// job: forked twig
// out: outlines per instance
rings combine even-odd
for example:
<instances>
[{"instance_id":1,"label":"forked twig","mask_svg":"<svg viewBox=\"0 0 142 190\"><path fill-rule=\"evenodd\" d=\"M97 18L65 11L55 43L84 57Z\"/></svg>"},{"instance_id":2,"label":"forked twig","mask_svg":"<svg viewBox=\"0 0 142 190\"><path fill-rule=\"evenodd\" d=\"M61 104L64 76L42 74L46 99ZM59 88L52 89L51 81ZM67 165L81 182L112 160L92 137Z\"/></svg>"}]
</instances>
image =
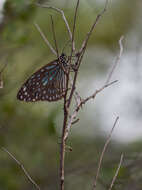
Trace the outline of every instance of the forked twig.
<instances>
[{"instance_id":1,"label":"forked twig","mask_svg":"<svg viewBox=\"0 0 142 190\"><path fill-rule=\"evenodd\" d=\"M98 14L90 30L87 34L85 40L84 40L80 49L76 54L77 58L77 63L76 61L77 68L75 72L75 75L74 76L72 88L70 93L67 105L67 107L69 107L72 100L73 95L75 90L76 81L77 79L78 73L81 63L82 60L88 43L88 41L90 37L98 22L106 10L107 9L108 1L109 0L106 0L105 6L103 10L104 11L100 11L102 12Z\"/></svg>"},{"instance_id":2,"label":"forked twig","mask_svg":"<svg viewBox=\"0 0 142 190\"><path fill-rule=\"evenodd\" d=\"M115 121L109 135L106 141L103 149L100 157L98 166L95 179L94 178L93 189L94 190L96 189L97 182L101 167L103 158L104 156L104 154L109 143L110 142L112 133L116 125L119 118L118 116L115 120Z\"/></svg>"},{"instance_id":3,"label":"forked twig","mask_svg":"<svg viewBox=\"0 0 142 190\"><path fill-rule=\"evenodd\" d=\"M78 112L84 104L90 100L95 98L97 94L104 90L106 88L117 82L117 80L114 81L108 84L103 86L99 89L94 92L91 96L89 96L86 98L80 101L80 102L77 107L76 107L74 111L70 117L69 121L68 122L67 128L66 129L65 140L67 140L69 133L69 132L71 128L73 122L74 124L74 120L76 117Z\"/></svg>"},{"instance_id":4,"label":"forked twig","mask_svg":"<svg viewBox=\"0 0 142 190\"><path fill-rule=\"evenodd\" d=\"M115 182L119 172L120 168L122 164L123 158L123 154L121 154L120 160L115 174L110 185L109 189L107 190L112 190L112 188Z\"/></svg>"},{"instance_id":5,"label":"forked twig","mask_svg":"<svg viewBox=\"0 0 142 190\"><path fill-rule=\"evenodd\" d=\"M115 69L117 65L121 58L123 51L123 46L122 41L124 38L122 35L119 41L120 50L119 54L116 59L114 65L109 73L106 81L102 87L94 92L93 94L82 100L80 102L71 115L71 116L68 123L66 132L65 139L67 139L67 137L68 137L71 126L74 121L74 118L76 118L78 112L82 106L83 105L88 101L95 98L98 93L99 93L107 87L117 82L117 80L116 80L112 82L110 82L110 80ZM72 85L73 86L75 86L75 82L76 78L75 77ZM71 94L70 95L71 97Z\"/></svg>"},{"instance_id":6,"label":"forked twig","mask_svg":"<svg viewBox=\"0 0 142 190\"><path fill-rule=\"evenodd\" d=\"M57 53L56 52L50 43L47 39L44 34L41 30L38 24L36 23L34 23L35 26L39 32L44 41L50 49L54 55L55 54L57 57Z\"/></svg>"},{"instance_id":7,"label":"forked twig","mask_svg":"<svg viewBox=\"0 0 142 190\"><path fill-rule=\"evenodd\" d=\"M22 163L16 159L14 155L7 150L6 148L2 147L1 149L9 155L19 166L23 171L25 175L28 179L35 187L36 189L41 190L39 186L37 184L32 178L24 167Z\"/></svg>"}]
</instances>

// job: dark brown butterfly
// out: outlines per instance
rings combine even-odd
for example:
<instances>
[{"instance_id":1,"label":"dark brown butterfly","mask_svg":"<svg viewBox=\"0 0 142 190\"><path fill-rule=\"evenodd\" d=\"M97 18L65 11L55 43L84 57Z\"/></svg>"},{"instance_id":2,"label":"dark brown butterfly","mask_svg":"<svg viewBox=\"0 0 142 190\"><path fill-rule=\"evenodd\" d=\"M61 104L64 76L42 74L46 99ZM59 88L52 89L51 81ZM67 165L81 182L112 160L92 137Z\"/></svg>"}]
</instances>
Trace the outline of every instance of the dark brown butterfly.
<instances>
[{"instance_id":1,"label":"dark brown butterfly","mask_svg":"<svg viewBox=\"0 0 142 190\"><path fill-rule=\"evenodd\" d=\"M21 101L29 102L42 101L55 101L59 100L63 97L65 93L66 83L66 76L65 71L67 68L67 57L63 52L60 57L57 59L49 63L41 68L29 77L25 83L22 86L17 95L17 99L18 99Z\"/></svg>"}]
</instances>

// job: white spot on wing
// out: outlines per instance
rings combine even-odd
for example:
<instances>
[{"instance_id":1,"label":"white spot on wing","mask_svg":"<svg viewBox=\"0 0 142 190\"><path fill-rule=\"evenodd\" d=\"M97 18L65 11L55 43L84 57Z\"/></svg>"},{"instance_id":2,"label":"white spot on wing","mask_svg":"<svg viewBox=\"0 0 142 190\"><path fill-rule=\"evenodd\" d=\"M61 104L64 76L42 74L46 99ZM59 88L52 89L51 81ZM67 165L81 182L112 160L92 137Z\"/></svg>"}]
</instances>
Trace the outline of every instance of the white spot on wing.
<instances>
[{"instance_id":1,"label":"white spot on wing","mask_svg":"<svg viewBox=\"0 0 142 190\"><path fill-rule=\"evenodd\" d=\"M25 91L27 87L25 86L23 89L23 91Z\"/></svg>"}]
</instances>

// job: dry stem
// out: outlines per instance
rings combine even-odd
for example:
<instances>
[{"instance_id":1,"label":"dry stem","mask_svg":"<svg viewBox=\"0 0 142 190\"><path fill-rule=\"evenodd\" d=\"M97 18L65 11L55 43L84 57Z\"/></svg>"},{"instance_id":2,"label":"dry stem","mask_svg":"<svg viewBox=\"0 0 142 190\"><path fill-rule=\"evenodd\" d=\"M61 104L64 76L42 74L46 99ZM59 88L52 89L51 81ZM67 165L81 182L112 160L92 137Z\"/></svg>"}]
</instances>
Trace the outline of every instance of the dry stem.
<instances>
[{"instance_id":1,"label":"dry stem","mask_svg":"<svg viewBox=\"0 0 142 190\"><path fill-rule=\"evenodd\" d=\"M100 157L98 166L96 176L94 180L93 189L94 190L96 189L97 182L100 171L101 165L102 165L102 161L104 156L104 154L109 143L110 142L112 133L116 125L119 118L120 117L117 117L112 128L108 137L106 141L103 149Z\"/></svg>"},{"instance_id":2,"label":"dry stem","mask_svg":"<svg viewBox=\"0 0 142 190\"><path fill-rule=\"evenodd\" d=\"M70 129L72 125L73 122L74 124L74 120L76 117L78 112L82 106L83 105L88 101L91 99L94 99L98 93L99 93L107 87L117 82L117 80L116 80L112 82L110 82L110 80L114 72L116 67L119 62L123 52L123 46L122 41L124 38L122 35L119 41L119 45L120 49L119 55L118 55L114 64L110 72L109 73L105 83L102 87L94 92L94 93L83 100L79 99L79 103L80 102L76 107L72 114L71 113L70 119L68 123L66 132L65 137L66 140L69 134ZM70 97L74 91L73 91L75 88L75 83L76 83L75 81L77 77L77 71L75 74L74 80L72 86L72 90L70 94ZM71 100L69 97L69 103L70 105Z\"/></svg>"},{"instance_id":3,"label":"dry stem","mask_svg":"<svg viewBox=\"0 0 142 190\"><path fill-rule=\"evenodd\" d=\"M98 22L103 15L107 9L108 4L108 0L106 0L105 6L103 10L98 14L92 26L91 27L90 31L87 33L85 40L84 40L80 49L78 52L78 54L82 54L81 53L85 51L83 50L85 50L89 39L92 33Z\"/></svg>"},{"instance_id":4,"label":"dry stem","mask_svg":"<svg viewBox=\"0 0 142 190\"><path fill-rule=\"evenodd\" d=\"M23 171L25 175L32 184L33 185L34 185L36 189L41 190L39 186L37 184L32 178L24 167L22 163L16 159L14 155L7 150L6 148L2 147L1 149L9 155L19 166Z\"/></svg>"},{"instance_id":5,"label":"dry stem","mask_svg":"<svg viewBox=\"0 0 142 190\"><path fill-rule=\"evenodd\" d=\"M112 188L115 182L119 172L120 168L122 164L123 158L123 154L121 154L120 160L115 174L110 185L109 189L107 190L112 190Z\"/></svg>"},{"instance_id":6,"label":"dry stem","mask_svg":"<svg viewBox=\"0 0 142 190\"><path fill-rule=\"evenodd\" d=\"M84 40L80 49L76 54L77 59L76 64L77 67L76 68L74 71L74 76L70 92L68 96L69 82L69 77L70 67L68 73L64 73L66 74L66 90L64 98L64 117L62 133L62 137L60 151L60 190L64 190L64 170L65 154L65 150L66 142L69 132L71 125L78 121L78 119L74 121L78 111L79 111L83 104L84 104L89 100L96 97L97 94L110 85L116 82L117 81L111 82L113 83L108 83L98 90L94 91L96 92L92 95L83 100L82 101L80 97L75 109L68 122L69 114L69 110L72 100L75 90L76 83L78 74L82 59L84 54L90 37L98 22L106 10L107 9L108 1L109 0L106 0L105 6L102 12L98 14L90 30L87 34ZM72 55L75 50L74 33L75 33L76 21L77 13L79 4L79 0L78 0L76 6L74 18L73 29L73 35L72 33L69 26L68 22L64 14L63 10L60 9L52 6L46 5L36 4L39 6L43 8L46 8L54 10L60 13L66 26L69 36L70 40L72 44L71 51L70 59L69 61L71 64L71 59Z\"/></svg>"},{"instance_id":7,"label":"dry stem","mask_svg":"<svg viewBox=\"0 0 142 190\"><path fill-rule=\"evenodd\" d=\"M73 26L72 39L72 44L71 55L71 57L74 50L75 52L75 45L74 36L75 32L76 24L77 13L79 5L79 0L77 0L77 3L75 11L74 19Z\"/></svg>"},{"instance_id":8,"label":"dry stem","mask_svg":"<svg viewBox=\"0 0 142 190\"><path fill-rule=\"evenodd\" d=\"M121 36L119 42L120 52L119 50L119 55L117 56L115 61L110 72L109 73L105 84L108 84L109 83L112 76L116 67L118 64L122 56L123 50L123 46L122 41L124 38L124 36Z\"/></svg>"},{"instance_id":9,"label":"dry stem","mask_svg":"<svg viewBox=\"0 0 142 190\"><path fill-rule=\"evenodd\" d=\"M102 91L106 88L112 85L118 81L116 80L108 84L103 86L99 89L95 91L92 95L88 97L83 100L80 101L80 102L70 117L70 119L68 123L65 136L65 141L68 137L69 133L71 127L74 122L74 120L76 117L78 112L86 102L92 99L95 99L96 95Z\"/></svg>"}]
</instances>

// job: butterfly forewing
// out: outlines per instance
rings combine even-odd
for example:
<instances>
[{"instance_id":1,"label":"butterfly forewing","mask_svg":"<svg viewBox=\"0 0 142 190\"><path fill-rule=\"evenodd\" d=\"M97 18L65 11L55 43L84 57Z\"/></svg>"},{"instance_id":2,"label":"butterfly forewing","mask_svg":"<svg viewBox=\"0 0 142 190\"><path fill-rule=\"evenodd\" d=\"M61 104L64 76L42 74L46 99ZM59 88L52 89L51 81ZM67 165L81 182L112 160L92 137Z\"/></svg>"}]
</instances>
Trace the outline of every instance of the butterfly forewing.
<instances>
[{"instance_id":1,"label":"butterfly forewing","mask_svg":"<svg viewBox=\"0 0 142 190\"><path fill-rule=\"evenodd\" d=\"M17 98L22 101L30 102L41 101L56 101L60 99L64 96L65 92L66 84L66 75L63 70L61 66L58 64L62 63L64 67L65 70L66 68L66 59L64 54L63 53L60 57L60 62L59 59L53 61L41 68L30 77L22 86L17 95Z\"/></svg>"}]
</instances>

